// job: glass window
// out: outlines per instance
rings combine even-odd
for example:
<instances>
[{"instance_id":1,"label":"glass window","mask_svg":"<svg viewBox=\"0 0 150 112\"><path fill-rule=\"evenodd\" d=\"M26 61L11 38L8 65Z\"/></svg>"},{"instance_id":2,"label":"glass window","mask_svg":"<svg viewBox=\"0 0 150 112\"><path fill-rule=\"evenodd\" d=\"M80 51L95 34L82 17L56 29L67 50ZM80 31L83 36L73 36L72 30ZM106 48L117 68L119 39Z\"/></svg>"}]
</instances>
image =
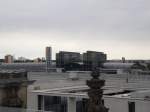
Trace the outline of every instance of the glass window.
<instances>
[{"instance_id":1,"label":"glass window","mask_svg":"<svg viewBox=\"0 0 150 112\"><path fill-rule=\"evenodd\" d=\"M135 102L128 102L129 112L135 112Z\"/></svg>"}]
</instances>

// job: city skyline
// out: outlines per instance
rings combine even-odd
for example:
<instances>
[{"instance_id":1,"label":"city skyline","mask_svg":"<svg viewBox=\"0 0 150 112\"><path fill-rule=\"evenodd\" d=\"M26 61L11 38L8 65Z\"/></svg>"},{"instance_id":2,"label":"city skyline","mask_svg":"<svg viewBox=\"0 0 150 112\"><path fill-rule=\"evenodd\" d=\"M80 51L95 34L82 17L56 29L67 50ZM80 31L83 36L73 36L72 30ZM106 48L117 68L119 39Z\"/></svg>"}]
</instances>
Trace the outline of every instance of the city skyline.
<instances>
[{"instance_id":1,"label":"city skyline","mask_svg":"<svg viewBox=\"0 0 150 112\"><path fill-rule=\"evenodd\" d=\"M53 50L53 59L55 59L55 53L62 51L84 52L90 50L104 52L108 55L108 59L121 59L121 57L125 57L127 59L150 59L150 53L148 52L150 47L150 37L150 21L149 23L150 16L150 6L149 8L150 1L146 0L138 0L132 1L128 0L124 1L123 0L117 1L109 0L105 1L91 0L76 0L72 1L68 0L57 0L53 1L45 0L16 0L10 1L6 0L4 1L0 0L0 48L1 46L0 54L0 58L3 58L7 54L11 54L17 57L22 56L30 58L39 57L44 57L45 55L44 50L46 46L51 46Z\"/></svg>"}]
</instances>

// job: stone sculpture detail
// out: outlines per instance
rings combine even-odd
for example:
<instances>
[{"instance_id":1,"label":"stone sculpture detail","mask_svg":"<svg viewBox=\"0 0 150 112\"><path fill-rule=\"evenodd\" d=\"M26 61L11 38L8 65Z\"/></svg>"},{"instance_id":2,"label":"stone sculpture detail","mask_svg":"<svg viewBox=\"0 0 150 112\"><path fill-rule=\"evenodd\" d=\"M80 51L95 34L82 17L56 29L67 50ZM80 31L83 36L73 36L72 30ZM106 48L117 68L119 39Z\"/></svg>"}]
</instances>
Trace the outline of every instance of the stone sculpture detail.
<instances>
[{"instance_id":1,"label":"stone sculpture detail","mask_svg":"<svg viewBox=\"0 0 150 112\"><path fill-rule=\"evenodd\" d=\"M87 80L87 82L86 82L88 86L90 89L88 91L89 100L88 105L88 112L108 112L108 108L105 107L102 102L103 90L104 89L100 89L104 86L105 83L105 80L103 80L99 79L100 74L100 70L96 68L92 71L91 75L92 77L92 79L91 80Z\"/></svg>"}]
</instances>

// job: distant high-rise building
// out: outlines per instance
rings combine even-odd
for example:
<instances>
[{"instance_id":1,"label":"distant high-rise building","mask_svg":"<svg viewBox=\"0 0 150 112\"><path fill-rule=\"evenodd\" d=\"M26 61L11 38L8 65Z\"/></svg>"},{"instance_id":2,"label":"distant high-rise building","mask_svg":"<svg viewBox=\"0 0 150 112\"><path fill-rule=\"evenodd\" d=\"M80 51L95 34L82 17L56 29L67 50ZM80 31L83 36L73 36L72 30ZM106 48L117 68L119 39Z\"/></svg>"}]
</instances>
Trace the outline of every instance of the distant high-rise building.
<instances>
[{"instance_id":1,"label":"distant high-rise building","mask_svg":"<svg viewBox=\"0 0 150 112\"><path fill-rule=\"evenodd\" d=\"M46 71L49 72L51 67L52 61L52 48L50 47L46 47Z\"/></svg>"},{"instance_id":2,"label":"distant high-rise building","mask_svg":"<svg viewBox=\"0 0 150 112\"><path fill-rule=\"evenodd\" d=\"M76 52L72 52L60 51L60 52L56 54L56 66L60 68L65 68L63 67L67 64L78 62L80 62L81 61L81 57L80 53Z\"/></svg>"},{"instance_id":3,"label":"distant high-rise building","mask_svg":"<svg viewBox=\"0 0 150 112\"><path fill-rule=\"evenodd\" d=\"M84 70L91 70L96 67L101 67L101 64L105 62L107 59L107 55L102 52L90 51L85 52L87 53L83 53L83 58Z\"/></svg>"},{"instance_id":4,"label":"distant high-rise building","mask_svg":"<svg viewBox=\"0 0 150 112\"><path fill-rule=\"evenodd\" d=\"M12 55L6 55L5 58L5 63L13 63L14 61L14 59Z\"/></svg>"}]
</instances>

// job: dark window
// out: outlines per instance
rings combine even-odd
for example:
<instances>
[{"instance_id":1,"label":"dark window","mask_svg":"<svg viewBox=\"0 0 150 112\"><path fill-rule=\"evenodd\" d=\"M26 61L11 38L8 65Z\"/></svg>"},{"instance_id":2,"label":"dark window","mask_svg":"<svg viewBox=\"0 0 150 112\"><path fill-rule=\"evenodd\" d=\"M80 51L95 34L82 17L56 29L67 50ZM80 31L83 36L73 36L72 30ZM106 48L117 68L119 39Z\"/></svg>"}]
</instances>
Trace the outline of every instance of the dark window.
<instances>
[{"instance_id":1,"label":"dark window","mask_svg":"<svg viewBox=\"0 0 150 112\"><path fill-rule=\"evenodd\" d=\"M42 110L43 98L43 96L42 95L38 95L38 110Z\"/></svg>"},{"instance_id":2,"label":"dark window","mask_svg":"<svg viewBox=\"0 0 150 112\"><path fill-rule=\"evenodd\" d=\"M104 99L102 99L102 103L104 106Z\"/></svg>"},{"instance_id":3,"label":"dark window","mask_svg":"<svg viewBox=\"0 0 150 112\"><path fill-rule=\"evenodd\" d=\"M135 112L135 102L128 102L129 112Z\"/></svg>"},{"instance_id":4,"label":"dark window","mask_svg":"<svg viewBox=\"0 0 150 112\"><path fill-rule=\"evenodd\" d=\"M45 111L60 112L66 112L67 110L67 106L66 108L67 104L67 98L55 96L44 96L44 109Z\"/></svg>"},{"instance_id":5,"label":"dark window","mask_svg":"<svg viewBox=\"0 0 150 112\"><path fill-rule=\"evenodd\" d=\"M88 104L88 99L83 98L82 100L83 104L83 112L87 112Z\"/></svg>"}]
</instances>

